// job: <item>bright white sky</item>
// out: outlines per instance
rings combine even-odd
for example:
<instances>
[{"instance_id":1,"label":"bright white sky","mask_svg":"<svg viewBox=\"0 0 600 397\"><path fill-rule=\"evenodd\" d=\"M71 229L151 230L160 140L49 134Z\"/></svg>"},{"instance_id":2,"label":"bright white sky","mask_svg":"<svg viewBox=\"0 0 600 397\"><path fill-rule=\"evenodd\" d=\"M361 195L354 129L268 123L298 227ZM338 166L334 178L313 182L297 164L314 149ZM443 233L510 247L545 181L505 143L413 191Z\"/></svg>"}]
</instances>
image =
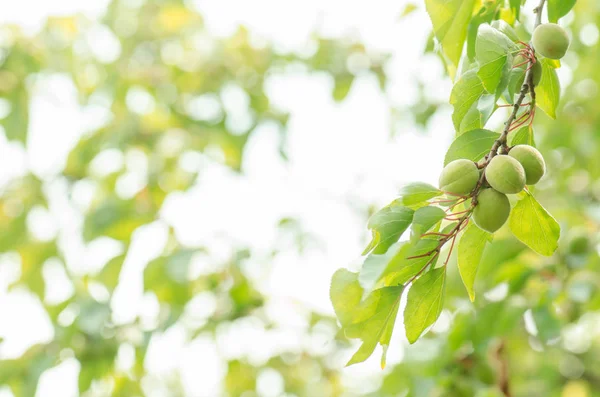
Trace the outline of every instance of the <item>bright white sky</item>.
<instances>
[{"instance_id":1,"label":"bright white sky","mask_svg":"<svg viewBox=\"0 0 600 397\"><path fill-rule=\"evenodd\" d=\"M182 327L175 327L152 343L147 364L149 371L160 376L179 370L189 396L213 397L219 394L218 380L224 370L224 358L244 356L260 363L266 352L274 353L287 347L306 346L316 351L327 352L327 334L318 339L303 336L307 307L332 314L328 296L330 276L339 266L357 267L367 234L364 220L357 209L370 204L382 205L392 200L400 184L415 180L436 183L444 153L453 133L448 110L435 116L426 135L406 121L398 135L391 139L387 99L379 92L375 78L358 79L346 101L338 105L330 99L331 82L324 75L288 74L271 77L267 92L274 103L292 113L288 133L290 162L285 163L278 157L276 132L264 127L250 140L241 177L203 157L200 165L203 169L199 184L187 193L170 196L162 212L163 219L138 231L127 258L122 280L111 305L115 308L114 321L123 322L153 311L153 302L142 296L141 273L147 261L160 254L166 235L166 224L174 225L183 244L203 244L211 249L210 261L198 259L197 267L202 270L229 256L235 247L248 246L254 254L248 269L271 298L266 311L281 324L281 329L267 332L251 321L236 323L219 335L217 342L201 337L188 344ZM451 84L443 78L440 62L433 57L420 58L430 25L423 9L400 21L398 17L407 0L376 0L368 2L333 0L282 1L278 0L191 0L189 5L201 11L212 34L228 36L242 23L258 35L273 41L283 49L302 49L314 29L326 36L354 35L371 47L394 54L389 70L391 84L387 96L396 106L410 104L415 93L415 77L420 77L433 97L446 100ZM36 94L31 106L30 139L26 150L0 138L0 186L29 167L34 173L50 178L61 170L66 153L85 129L98 124L105 116L101 109L82 109L77 103L71 82L63 76L47 76L36 85ZM51 339L53 331L32 296L24 291L6 292L7 278L0 281L0 336L6 339L0 346L0 357L18 356L30 343ZM50 238L56 235L73 242L67 255L67 266L72 272L105 251L118 252L118 244L103 240L85 246L78 237L80 219L65 198L64 185L60 180L50 184L51 212L40 211L30 224L34 234ZM106 0L22 0L0 5L0 22L17 22L33 33L48 15L66 15L81 11L94 18L101 16ZM300 220L303 228L319 242L301 256L290 247L272 261L266 259L275 242L280 242L275 228L280 218L292 216ZM43 377L37 396L76 396L77 361L68 359ZM347 384L369 389L380 375L378 356L366 364L344 369ZM260 377L259 395L267 397L278 395L278 374L267 373ZM400 326L387 359L392 364L402 357ZM1 257L0 269L13 269L14 258ZM214 298L209 294L199 299L205 311ZM151 396L166 395L157 389ZM342 364L348 356L337 359ZM144 0L129 0L134 4Z\"/></svg>"}]
</instances>

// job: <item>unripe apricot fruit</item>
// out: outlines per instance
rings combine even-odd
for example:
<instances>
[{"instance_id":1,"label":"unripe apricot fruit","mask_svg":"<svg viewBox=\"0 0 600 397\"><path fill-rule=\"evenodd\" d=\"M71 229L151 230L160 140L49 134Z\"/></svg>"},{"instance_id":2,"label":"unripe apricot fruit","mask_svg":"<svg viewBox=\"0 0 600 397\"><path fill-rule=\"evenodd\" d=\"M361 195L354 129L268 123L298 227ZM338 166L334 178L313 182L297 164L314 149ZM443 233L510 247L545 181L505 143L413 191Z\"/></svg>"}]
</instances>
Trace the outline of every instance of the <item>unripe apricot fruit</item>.
<instances>
[{"instance_id":1,"label":"unripe apricot fruit","mask_svg":"<svg viewBox=\"0 0 600 397\"><path fill-rule=\"evenodd\" d=\"M474 209L473 214L473 219L478 227L488 232L493 233L502 227L507 220L511 211L510 203L506 195L499 192L493 189L484 189L479 194L477 198L477 204Z\"/></svg>"},{"instance_id":2,"label":"unripe apricot fruit","mask_svg":"<svg viewBox=\"0 0 600 397\"><path fill-rule=\"evenodd\" d=\"M509 153L509 156L517 160L522 166L525 172L526 180L526 185L534 185L542 178L545 173L546 167L543 157L539 151L533 147L528 145L517 145L512 148Z\"/></svg>"},{"instance_id":3,"label":"unripe apricot fruit","mask_svg":"<svg viewBox=\"0 0 600 397\"><path fill-rule=\"evenodd\" d=\"M570 41L566 31L559 25L552 23L538 25L533 34L532 40L535 51L547 58L554 59L561 59L566 53L569 47Z\"/></svg>"},{"instance_id":4,"label":"unripe apricot fruit","mask_svg":"<svg viewBox=\"0 0 600 397\"><path fill-rule=\"evenodd\" d=\"M501 193L508 194L515 194L520 192L525 186L526 179L524 167L515 159L506 155L498 155L493 158L488 165L485 172L487 180L491 187Z\"/></svg>"},{"instance_id":5,"label":"unripe apricot fruit","mask_svg":"<svg viewBox=\"0 0 600 397\"><path fill-rule=\"evenodd\" d=\"M475 163L472 161L464 159L461 159L450 162L443 170L439 179L439 186L442 191L449 193L460 195L466 195L474 189L479 179L479 171Z\"/></svg>"}]
</instances>

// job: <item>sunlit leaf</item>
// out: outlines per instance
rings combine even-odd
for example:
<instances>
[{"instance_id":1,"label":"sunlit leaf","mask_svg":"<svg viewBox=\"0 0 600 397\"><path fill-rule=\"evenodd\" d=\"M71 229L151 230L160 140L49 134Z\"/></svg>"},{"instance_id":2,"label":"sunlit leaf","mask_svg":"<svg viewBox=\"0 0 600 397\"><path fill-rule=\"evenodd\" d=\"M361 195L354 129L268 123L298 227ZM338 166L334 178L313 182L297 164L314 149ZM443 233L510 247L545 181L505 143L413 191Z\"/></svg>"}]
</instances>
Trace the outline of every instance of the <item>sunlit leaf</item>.
<instances>
[{"instance_id":1,"label":"sunlit leaf","mask_svg":"<svg viewBox=\"0 0 600 397\"><path fill-rule=\"evenodd\" d=\"M414 210L400 205L396 200L373 215L370 219L368 225L372 232L372 239L368 246L363 253L364 255L372 251L375 254L384 254L392 244L396 243L400 237L406 230L412 222Z\"/></svg>"},{"instance_id":2,"label":"sunlit leaf","mask_svg":"<svg viewBox=\"0 0 600 397\"><path fill-rule=\"evenodd\" d=\"M428 327L435 323L442 310L444 299L446 268L442 267L429 271L415 281L408 292L407 304L404 313L404 320L407 339L411 344L415 342Z\"/></svg>"},{"instance_id":3,"label":"sunlit leaf","mask_svg":"<svg viewBox=\"0 0 600 397\"><path fill-rule=\"evenodd\" d=\"M556 118L556 111L559 104L560 96L560 83L555 69L553 64L545 58L541 59L542 69L542 77L540 82L536 89L536 104L541 109L549 116L554 119Z\"/></svg>"},{"instance_id":4,"label":"sunlit leaf","mask_svg":"<svg viewBox=\"0 0 600 397\"><path fill-rule=\"evenodd\" d=\"M474 224L470 224L466 229L464 233L460 238L458 245L458 251L457 262L460 275L471 300L474 301L475 297L474 284L479 264L483 255L483 252L487 242L492 240L492 235L480 229Z\"/></svg>"},{"instance_id":5,"label":"sunlit leaf","mask_svg":"<svg viewBox=\"0 0 600 397\"><path fill-rule=\"evenodd\" d=\"M483 129L479 129L466 132L455 139L447 151L444 161L444 165L458 159L466 159L474 161L480 161L490 150L495 141L501 135L495 132Z\"/></svg>"},{"instance_id":6,"label":"sunlit leaf","mask_svg":"<svg viewBox=\"0 0 600 397\"><path fill-rule=\"evenodd\" d=\"M443 52L447 59L447 67L449 75L453 78L455 76L467 34L467 29L472 16L475 0L425 0L426 8L432 22L435 35L441 44Z\"/></svg>"},{"instance_id":7,"label":"sunlit leaf","mask_svg":"<svg viewBox=\"0 0 600 397\"><path fill-rule=\"evenodd\" d=\"M372 354L378 343L384 347L389 345L398 309L403 287L387 287L375 290L362 303L363 290L358 283L357 275L341 268L333 275L330 291L330 297L337 316L348 338L358 338L362 340L362 345L346 365L350 365L364 361ZM382 362L386 362L383 357Z\"/></svg>"},{"instance_id":8,"label":"sunlit leaf","mask_svg":"<svg viewBox=\"0 0 600 397\"><path fill-rule=\"evenodd\" d=\"M548 256L552 255L558 246L558 240L560 236L560 227L556 220L537 201L531 194L526 194L511 211L509 222L510 229L515 236L522 242L539 254Z\"/></svg>"},{"instance_id":9,"label":"sunlit leaf","mask_svg":"<svg viewBox=\"0 0 600 397\"><path fill-rule=\"evenodd\" d=\"M450 98L450 103L455 108L452 116L455 130L460 130L460 126L462 121L473 105L484 94L485 90L476 70L469 70L460 77L453 87Z\"/></svg>"}]
</instances>

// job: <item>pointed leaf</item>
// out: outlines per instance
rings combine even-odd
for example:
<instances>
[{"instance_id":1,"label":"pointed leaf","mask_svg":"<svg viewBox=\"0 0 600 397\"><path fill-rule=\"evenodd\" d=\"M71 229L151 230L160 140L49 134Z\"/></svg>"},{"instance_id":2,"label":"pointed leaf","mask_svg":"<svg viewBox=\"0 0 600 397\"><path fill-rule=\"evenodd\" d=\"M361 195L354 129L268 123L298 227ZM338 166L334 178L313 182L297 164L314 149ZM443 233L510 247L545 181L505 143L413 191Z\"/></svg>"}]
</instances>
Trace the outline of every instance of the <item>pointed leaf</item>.
<instances>
[{"instance_id":1,"label":"pointed leaf","mask_svg":"<svg viewBox=\"0 0 600 397\"><path fill-rule=\"evenodd\" d=\"M430 230L432 227L445 218L446 212L442 209L438 207L428 206L417 209L413 217L413 223L411 229L412 232L411 239L417 239L423 234Z\"/></svg>"},{"instance_id":2,"label":"pointed leaf","mask_svg":"<svg viewBox=\"0 0 600 397\"><path fill-rule=\"evenodd\" d=\"M458 245L458 267L460 275L469 295L470 300L474 302L475 296L474 287L474 283L479 264L481 260L486 243L492 240L492 235L480 229L474 224L470 224L460 239Z\"/></svg>"},{"instance_id":3,"label":"pointed leaf","mask_svg":"<svg viewBox=\"0 0 600 397\"><path fill-rule=\"evenodd\" d=\"M345 269L339 269L333 274L330 289L330 298L337 317L342 325L343 326L351 324L355 309L361 302L363 291L357 280L358 275Z\"/></svg>"},{"instance_id":4,"label":"pointed leaf","mask_svg":"<svg viewBox=\"0 0 600 397\"><path fill-rule=\"evenodd\" d=\"M576 0L548 0L548 16L549 22L556 23L561 18L568 14L569 11L573 8L576 3Z\"/></svg>"},{"instance_id":5,"label":"pointed leaf","mask_svg":"<svg viewBox=\"0 0 600 397\"><path fill-rule=\"evenodd\" d=\"M400 197L397 201L402 205L410 207L422 204L428 200L442 195L444 193L437 188L429 184L420 182L416 182L403 186L400 190Z\"/></svg>"},{"instance_id":6,"label":"pointed leaf","mask_svg":"<svg viewBox=\"0 0 600 397\"><path fill-rule=\"evenodd\" d=\"M532 126L527 126L520 128L513 133L509 134L509 143L511 147L516 145L523 144L535 147L535 143L534 139L533 128Z\"/></svg>"},{"instance_id":7,"label":"pointed leaf","mask_svg":"<svg viewBox=\"0 0 600 397\"><path fill-rule=\"evenodd\" d=\"M403 287L386 287L373 291L365 300L361 302L363 291L358 282L358 275L341 268L333 275L330 293L330 297L337 316L348 338L359 338L364 342L348 363L348 365L364 361L372 354L378 343L384 348L384 352L381 363L385 363L385 354L391 338Z\"/></svg>"},{"instance_id":8,"label":"pointed leaf","mask_svg":"<svg viewBox=\"0 0 600 397\"><path fill-rule=\"evenodd\" d=\"M542 68L542 77L540 82L536 89L536 104L541 109L549 116L554 119L556 118L556 110L559 104L560 96L560 83L553 63L545 58L541 60Z\"/></svg>"},{"instance_id":9,"label":"pointed leaf","mask_svg":"<svg viewBox=\"0 0 600 397\"><path fill-rule=\"evenodd\" d=\"M366 257L365 261L364 261L359 274L359 282L364 291L365 294L369 294L375 287L378 281L384 276L384 272L388 267L393 258L401 251L405 243L399 243L394 245L384 254L378 254L372 253Z\"/></svg>"},{"instance_id":10,"label":"pointed leaf","mask_svg":"<svg viewBox=\"0 0 600 397\"><path fill-rule=\"evenodd\" d=\"M560 227L556 220L537 201L531 194L526 194L524 198L519 201L516 206L512 209L509 220L509 225L512 232L519 240L541 255L551 256L558 247L558 240L560 236Z\"/></svg>"},{"instance_id":11,"label":"pointed leaf","mask_svg":"<svg viewBox=\"0 0 600 397\"><path fill-rule=\"evenodd\" d=\"M403 285L422 270L425 265L431 260L434 267L435 261L434 256L438 254L434 250L438 247L439 239L425 239L425 238L413 243L404 245L390 261L383 275L385 281L385 285Z\"/></svg>"},{"instance_id":12,"label":"pointed leaf","mask_svg":"<svg viewBox=\"0 0 600 397\"><path fill-rule=\"evenodd\" d=\"M505 67L508 61L512 62L512 57L509 53L515 46L511 39L503 33L487 24L483 24L479 28L476 45L476 58L480 66L478 73L477 73L485 89L490 93L495 93L498 86L503 77L503 73L508 70Z\"/></svg>"},{"instance_id":13,"label":"pointed leaf","mask_svg":"<svg viewBox=\"0 0 600 397\"><path fill-rule=\"evenodd\" d=\"M466 159L474 161L478 161L484 157L489 151L494 142L501 135L495 132L483 129L479 129L466 132L455 139L448 150L443 164L446 165L452 161L459 159Z\"/></svg>"},{"instance_id":14,"label":"pointed leaf","mask_svg":"<svg viewBox=\"0 0 600 397\"><path fill-rule=\"evenodd\" d=\"M372 216L367 224L372 233L372 240L363 253L364 255L371 251L376 254L384 254L390 246L397 242L406 229L410 226L413 218L414 210L400 205L399 200L396 200L389 205L383 208Z\"/></svg>"},{"instance_id":15,"label":"pointed leaf","mask_svg":"<svg viewBox=\"0 0 600 397\"><path fill-rule=\"evenodd\" d=\"M462 75L455 84L452 90L450 98L450 104L453 105L454 111L452 117L455 129L458 131L463 120L473 105L484 94L485 90L476 70L469 70Z\"/></svg>"},{"instance_id":16,"label":"pointed leaf","mask_svg":"<svg viewBox=\"0 0 600 397\"><path fill-rule=\"evenodd\" d=\"M475 0L425 0L426 9L431 19L435 35L441 44L443 53L447 59L447 67L449 75L454 78L461 56L467 34L467 29L472 16Z\"/></svg>"},{"instance_id":17,"label":"pointed leaf","mask_svg":"<svg viewBox=\"0 0 600 397\"><path fill-rule=\"evenodd\" d=\"M435 323L442 310L444 298L446 267L441 267L428 272L415 281L409 291L408 295L406 308L404 312L404 319L407 339L411 344L415 342L428 327Z\"/></svg>"}]
</instances>

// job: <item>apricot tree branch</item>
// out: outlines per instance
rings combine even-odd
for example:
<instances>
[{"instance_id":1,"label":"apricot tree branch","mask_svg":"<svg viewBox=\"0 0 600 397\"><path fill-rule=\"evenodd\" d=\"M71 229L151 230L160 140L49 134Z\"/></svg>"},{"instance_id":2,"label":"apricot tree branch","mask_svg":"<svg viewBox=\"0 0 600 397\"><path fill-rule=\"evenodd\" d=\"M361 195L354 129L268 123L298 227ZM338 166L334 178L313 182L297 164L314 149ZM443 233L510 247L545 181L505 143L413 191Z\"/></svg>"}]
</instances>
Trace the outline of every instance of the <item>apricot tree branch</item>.
<instances>
[{"instance_id":1,"label":"apricot tree branch","mask_svg":"<svg viewBox=\"0 0 600 397\"><path fill-rule=\"evenodd\" d=\"M485 169L494 156L498 155L498 151L501 147L505 152L508 152L507 139L512 126L517 117L519 111L528 93L532 96L529 104L531 113L529 117L533 117L535 114L536 99L534 79L534 67L528 67L525 78L518 97L513 106L513 109L509 117L499 138L495 141L486 157L481 162L477 164L478 168L484 170L472 194L473 200L473 204L477 206L477 198L485 181ZM534 8L534 12L536 16L534 27L534 31L541 23L543 10L546 0L540 0L538 6ZM530 45L533 56L531 62L537 62L535 55L535 49Z\"/></svg>"}]
</instances>

